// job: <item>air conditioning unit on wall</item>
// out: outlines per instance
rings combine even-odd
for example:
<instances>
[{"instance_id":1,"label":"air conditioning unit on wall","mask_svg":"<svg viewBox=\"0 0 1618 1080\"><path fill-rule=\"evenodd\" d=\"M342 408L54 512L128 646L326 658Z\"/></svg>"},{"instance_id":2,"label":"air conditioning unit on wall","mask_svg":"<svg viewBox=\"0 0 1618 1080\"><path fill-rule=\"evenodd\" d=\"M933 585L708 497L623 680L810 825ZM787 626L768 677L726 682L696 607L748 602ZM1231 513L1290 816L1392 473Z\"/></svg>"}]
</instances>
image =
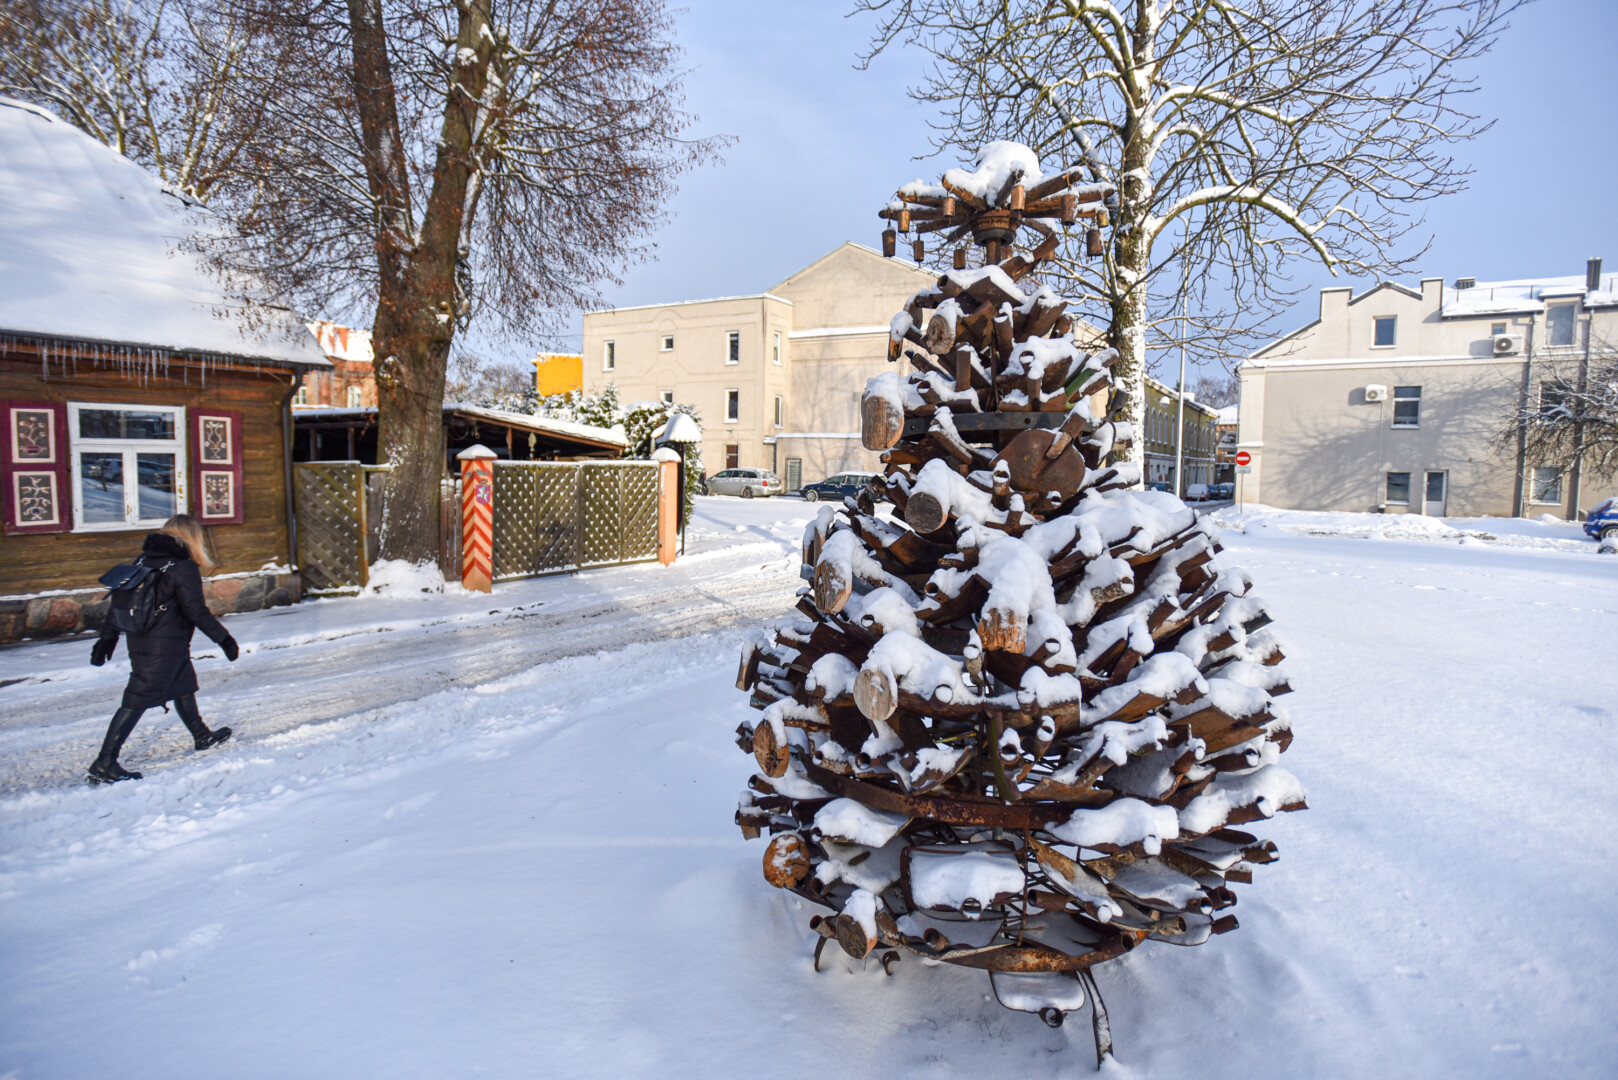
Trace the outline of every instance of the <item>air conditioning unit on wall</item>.
<instances>
[{"instance_id":1,"label":"air conditioning unit on wall","mask_svg":"<svg viewBox=\"0 0 1618 1080\"><path fill-rule=\"evenodd\" d=\"M1512 355L1522 351L1524 339L1521 334L1500 334L1493 336L1493 351L1495 355Z\"/></svg>"},{"instance_id":2,"label":"air conditioning unit on wall","mask_svg":"<svg viewBox=\"0 0 1618 1080\"><path fill-rule=\"evenodd\" d=\"M1372 403L1383 402L1387 397L1387 387L1383 385L1374 384L1364 387L1364 397L1367 402Z\"/></svg>"}]
</instances>

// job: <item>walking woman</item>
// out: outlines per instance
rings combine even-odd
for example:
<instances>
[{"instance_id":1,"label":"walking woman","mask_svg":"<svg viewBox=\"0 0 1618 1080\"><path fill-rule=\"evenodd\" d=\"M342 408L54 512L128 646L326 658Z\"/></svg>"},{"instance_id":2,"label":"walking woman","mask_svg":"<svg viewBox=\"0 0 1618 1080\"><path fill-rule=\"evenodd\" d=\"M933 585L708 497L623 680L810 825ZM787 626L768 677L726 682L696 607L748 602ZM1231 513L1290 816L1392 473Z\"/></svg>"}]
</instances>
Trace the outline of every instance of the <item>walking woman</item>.
<instances>
[{"instance_id":1,"label":"walking woman","mask_svg":"<svg viewBox=\"0 0 1618 1080\"><path fill-rule=\"evenodd\" d=\"M171 701L199 751L221 743L232 734L228 726L211 731L201 720L195 696L199 684L189 655L193 630L200 628L233 663L239 655L236 641L206 607L200 569L214 565L205 548L202 528L192 516L182 514L170 518L159 532L147 535L139 561L159 571L157 611L146 632L126 635L132 670L119 707L109 725L101 751L87 772L92 783L107 783L140 778L142 774L124 769L117 760L123 745L146 709ZM112 654L120 634L109 619L104 623L91 655L92 666L102 666Z\"/></svg>"}]
</instances>

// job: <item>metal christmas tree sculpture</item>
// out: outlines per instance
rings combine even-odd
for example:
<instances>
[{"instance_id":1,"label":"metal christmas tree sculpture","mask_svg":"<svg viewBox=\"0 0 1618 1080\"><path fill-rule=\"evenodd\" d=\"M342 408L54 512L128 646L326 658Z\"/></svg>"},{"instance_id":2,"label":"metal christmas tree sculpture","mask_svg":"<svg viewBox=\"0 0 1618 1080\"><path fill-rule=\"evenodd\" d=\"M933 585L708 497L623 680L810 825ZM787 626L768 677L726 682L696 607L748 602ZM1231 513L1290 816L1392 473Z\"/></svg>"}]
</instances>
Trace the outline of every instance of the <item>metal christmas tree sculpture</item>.
<instances>
[{"instance_id":1,"label":"metal christmas tree sculpture","mask_svg":"<svg viewBox=\"0 0 1618 1080\"><path fill-rule=\"evenodd\" d=\"M884 253L894 254L898 232L935 233L949 244L969 237L986 255L983 266L967 270L965 254L892 320L890 358L909 366L871 379L861 401L863 445L881 453L886 473L842 507L823 506L803 537L802 620L744 649L738 681L764 716L737 733L759 766L736 816L746 837L768 834L764 878L830 910L811 920L823 946L833 940L852 957L916 955L988 971L998 1000L1055 1024L1090 999L1099 1055L1111 1046L1090 968L1151 941L1193 946L1235 928L1233 883L1248 883L1254 865L1275 860L1275 847L1237 827L1306 805L1302 785L1275 762L1291 740L1279 646L1246 574L1221 564L1215 535L1172 494L1139 490L1139 468L1111 458L1133 438L1108 369L1116 353L1096 346L1057 295L1034 278L1058 247L1057 228L1085 223L1090 253L1099 252L1110 190L1068 170L1045 178L1026 147L996 142L980 154L975 171L948 170L939 186L909 183L885 210Z\"/></svg>"}]
</instances>

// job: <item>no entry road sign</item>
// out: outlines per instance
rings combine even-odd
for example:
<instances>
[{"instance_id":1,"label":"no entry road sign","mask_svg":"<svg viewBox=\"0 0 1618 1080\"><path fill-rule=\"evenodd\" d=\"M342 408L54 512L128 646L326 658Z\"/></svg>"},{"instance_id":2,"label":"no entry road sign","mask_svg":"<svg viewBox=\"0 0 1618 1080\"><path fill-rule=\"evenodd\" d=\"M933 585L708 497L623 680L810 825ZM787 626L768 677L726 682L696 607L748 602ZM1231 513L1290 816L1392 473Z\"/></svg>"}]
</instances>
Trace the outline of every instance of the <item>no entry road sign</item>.
<instances>
[{"instance_id":1,"label":"no entry road sign","mask_svg":"<svg viewBox=\"0 0 1618 1080\"><path fill-rule=\"evenodd\" d=\"M1252 460L1249 452L1242 450L1235 455L1235 463L1240 466L1249 466Z\"/></svg>"}]
</instances>

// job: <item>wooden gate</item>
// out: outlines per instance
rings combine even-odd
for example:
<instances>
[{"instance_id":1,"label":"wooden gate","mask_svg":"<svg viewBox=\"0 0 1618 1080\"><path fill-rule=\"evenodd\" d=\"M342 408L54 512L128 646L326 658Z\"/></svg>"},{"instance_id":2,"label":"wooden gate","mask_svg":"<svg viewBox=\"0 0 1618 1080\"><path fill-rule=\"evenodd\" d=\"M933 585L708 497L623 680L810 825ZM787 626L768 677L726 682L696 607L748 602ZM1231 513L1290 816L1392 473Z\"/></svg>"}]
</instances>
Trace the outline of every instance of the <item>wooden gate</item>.
<instances>
[{"instance_id":1,"label":"wooden gate","mask_svg":"<svg viewBox=\"0 0 1618 1080\"><path fill-rule=\"evenodd\" d=\"M493 570L497 581L657 558L658 465L650 462L549 463L497 461L495 465Z\"/></svg>"},{"instance_id":2,"label":"wooden gate","mask_svg":"<svg viewBox=\"0 0 1618 1080\"><path fill-rule=\"evenodd\" d=\"M295 502L299 567L312 593L362 587L367 583L367 504L364 466L354 462L309 462L294 465Z\"/></svg>"}]
</instances>

